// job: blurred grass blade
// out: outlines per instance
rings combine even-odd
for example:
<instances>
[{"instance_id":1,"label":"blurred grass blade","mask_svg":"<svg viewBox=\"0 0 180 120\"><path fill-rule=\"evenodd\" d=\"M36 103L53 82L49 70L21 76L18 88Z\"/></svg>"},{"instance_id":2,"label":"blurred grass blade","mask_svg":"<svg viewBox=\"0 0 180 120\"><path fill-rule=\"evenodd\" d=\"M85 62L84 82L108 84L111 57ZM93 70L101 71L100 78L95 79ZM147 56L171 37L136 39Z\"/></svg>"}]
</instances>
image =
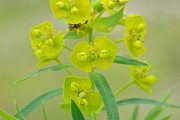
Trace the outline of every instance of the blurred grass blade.
<instances>
[{"instance_id":1,"label":"blurred grass blade","mask_svg":"<svg viewBox=\"0 0 180 120\"><path fill-rule=\"evenodd\" d=\"M170 114L161 119L162 120L173 120L171 119L172 115L173 114Z\"/></svg>"},{"instance_id":2,"label":"blurred grass blade","mask_svg":"<svg viewBox=\"0 0 180 120\"><path fill-rule=\"evenodd\" d=\"M146 63L142 62L132 59L126 57L120 56L119 55L115 57L114 62L114 63L123 64L131 65L142 66L148 66Z\"/></svg>"},{"instance_id":3,"label":"blurred grass blade","mask_svg":"<svg viewBox=\"0 0 180 120\"><path fill-rule=\"evenodd\" d=\"M103 75L99 73L94 73L96 72L90 74L91 81L92 80L95 84L99 91L101 95L105 106L106 112L108 116L108 119L111 120L119 120L120 118L119 119L119 114L116 102L114 96L110 87L107 82L107 81Z\"/></svg>"},{"instance_id":4,"label":"blurred grass blade","mask_svg":"<svg viewBox=\"0 0 180 120\"><path fill-rule=\"evenodd\" d=\"M166 109L164 107L166 106L156 106L152 108L147 114L144 118L144 120L151 120L157 118L160 114L160 113L164 112L162 111ZM163 97L160 101L163 103L165 103L172 93L175 87L174 87L168 91Z\"/></svg>"},{"instance_id":5,"label":"blurred grass blade","mask_svg":"<svg viewBox=\"0 0 180 120\"><path fill-rule=\"evenodd\" d=\"M73 120L85 120L84 116L83 115L78 107L75 102L71 99L71 111Z\"/></svg>"},{"instance_id":6,"label":"blurred grass blade","mask_svg":"<svg viewBox=\"0 0 180 120\"><path fill-rule=\"evenodd\" d=\"M10 115L4 111L0 108L0 116L4 118L4 120L18 120L18 119Z\"/></svg>"},{"instance_id":7,"label":"blurred grass blade","mask_svg":"<svg viewBox=\"0 0 180 120\"><path fill-rule=\"evenodd\" d=\"M120 106L128 105L133 104L146 104L159 106L163 106L173 108L180 109L180 106L171 104L164 103L160 101L150 99L136 98L128 98L130 99L126 99L117 101L117 105ZM100 109L103 111L106 109L104 108Z\"/></svg>"},{"instance_id":8,"label":"blurred grass blade","mask_svg":"<svg viewBox=\"0 0 180 120\"><path fill-rule=\"evenodd\" d=\"M58 65L46 68L41 69L33 73L29 74L22 78L18 80L13 83L14 84L21 82L32 77L40 74L48 71L56 71L64 69L71 67L73 66L70 64L61 64L59 65Z\"/></svg>"},{"instance_id":9,"label":"blurred grass blade","mask_svg":"<svg viewBox=\"0 0 180 120\"><path fill-rule=\"evenodd\" d=\"M48 120L47 117L47 115L45 111L45 105L43 100L42 108L43 112L44 120Z\"/></svg>"},{"instance_id":10,"label":"blurred grass blade","mask_svg":"<svg viewBox=\"0 0 180 120\"><path fill-rule=\"evenodd\" d=\"M16 101L14 101L14 105L15 104L18 117L16 117L20 120L24 120L24 117L22 116L16 103Z\"/></svg>"},{"instance_id":11,"label":"blurred grass blade","mask_svg":"<svg viewBox=\"0 0 180 120\"><path fill-rule=\"evenodd\" d=\"M133 112L132 112L130 120L138 120L138 115L139 109L139 105L136 105L134 108Z\"/></svg>"},{"instance_id":12,"label":"blurred grass blade","mask_svg":"<svg viewBox=\"0 0 180 120\"><path fill-rule=\"evenodd\" d=\"M54 89L56 90L49 91L38 97L32 101L21 110L20 111L21 115L25 117L31 113L35 108L41 104L42 104L42 101L45 101L54 97L62 94L63 92L63 90L61 89ZM13 115L16 117L18 117L18 114L15 114L17 115Z\"/></svg>"}]
</instances>

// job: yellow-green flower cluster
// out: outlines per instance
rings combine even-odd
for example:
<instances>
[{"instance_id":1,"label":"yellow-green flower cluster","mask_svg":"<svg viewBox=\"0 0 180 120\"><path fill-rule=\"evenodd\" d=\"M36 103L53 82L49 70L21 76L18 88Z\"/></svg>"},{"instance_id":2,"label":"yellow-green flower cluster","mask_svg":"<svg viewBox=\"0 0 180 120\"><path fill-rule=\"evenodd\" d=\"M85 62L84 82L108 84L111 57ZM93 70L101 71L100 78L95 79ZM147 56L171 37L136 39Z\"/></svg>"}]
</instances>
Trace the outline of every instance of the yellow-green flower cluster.
<instances>
[{"instance_id":1,"label":"yellow-green flower cluster","mask_svg":"<svg viewBox=\"0 0 180 120\"><path fill-rule=\"evenodd\" d=\"M145 49L143 45L144 39L144 37L146 33L146 26L144 20L142 16L130 15L127 19L125 25L125 32L126 32L124 36L125 41L127 49L128 49L133 56L137 57L143 55L145 53Z\"/></svg>"},{"instance_id":2,"label":"yellow-green flower cluster","mask_svg":"<svg viewBox=\"0 0 180 120\"><path fill-rule=\"evenodd\" d=\"M64 97L66 104L70 104L72 98L74 100L80 109L83 113L96 113L100 106L101 106L102 100L101 96L100 96L99 92L95 91L93 88L92 82L89 78L79 77L67 77L65 78L64 87Z\"/></svg>"},{"instance_id":3,"label":"yellow-green flower cluster","mask_svg":"<svg viewBox=\"0 0 180 120\"><path fill-rule=\"evenodd\" d=\"M111 14L119 10L119 8L126 4L128 1L129 0L101 0L102 3L105 9Z\"/></svg>"},{"instance_id":4,"label":"yellow-green flower cluster","mask_svg":"<svg viewBox=\"0 0 180 120\"><path fill-rule=\"evenodd\" d=\"M152 93L151 86L156 82L157 78L156 76L152 75L147 75L148 70L149 72L150 66L130 66L130 68L132 79L138 86L144 90L149 93Z\"/></svg>"},{"instance_id":5,"label":"yellow-green flower cluster","mask_svg":"<svg viewBox=\"0 0 180 120\"><path fill-rule=\"evenodd\" d=\"M59 19L64 18L66 18L68 23L71 24L76 24L83 23L88 20L91 14L90 3L90 1L88 0L50 0L50 5L53 13L55 17Z\"/></svg>"},{"instance_id":6,"label":"yellow-green flower cluster","mask_svg":"<svg viewBox=\"0 0 180 120\"><path fill-rule=\"evenodd\" d=\"M109 68L112 64L115 57L118 49L117 45L108 38L103 36L99 36L93 41L95 42L90 44L84 41L77 44L75 47L71 56L71 63L72 63L80 69L86 72L91 72L97 67L104 69L105 69Z\"/></svg>"},{"instance_id":7,"label":"yellow-green flower cluster","mask_svg":"<svg viewBox=\"0 0 180 120\"><path fill-rule=\"evenodd\" d=\"M34 52L38 59L40 60L38 64L39 66L43 66L44 65L50 61L56 59L60 52L64 43L64 36L62 32L61 31L59 32L55 35L54 32L55 31L51 23L49 22L43 22L43 23L32 28L31 33L31 42L32 48L36 51Z\"/></svg>"}]
</instances>

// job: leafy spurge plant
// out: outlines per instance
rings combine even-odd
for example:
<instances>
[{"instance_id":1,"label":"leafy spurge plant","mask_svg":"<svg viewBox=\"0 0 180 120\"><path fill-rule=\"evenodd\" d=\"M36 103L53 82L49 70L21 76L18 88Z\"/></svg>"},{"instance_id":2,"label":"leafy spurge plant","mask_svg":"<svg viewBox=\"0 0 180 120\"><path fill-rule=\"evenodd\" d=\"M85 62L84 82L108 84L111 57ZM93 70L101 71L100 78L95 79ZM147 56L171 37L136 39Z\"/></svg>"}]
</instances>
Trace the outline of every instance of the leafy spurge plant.
<instances>
[{"instance_id":1,"label":"leafy spurge plant","mask_svg":"<svg viewBox=\"0 0 180 120\"><path fill-rule=\"evenodd\" d=\"M162 101L158 101L149 99L137 98L123 99L117 100L116 96L118 95L128 87L133 84L137 85L145 91L152 94L151 86L156 82L157 78L155 75L148 75L147 72L151 69L149 64L139 61L139 57L145 54L144 39L146 32L146 24L143 16L132 14L125 14L125 7L129 0L50 0L50 5L53 15L59 20L68 25L68 27L65 33L61 31L56 33L54 28L50 22L44 22L32 28L30 36L31 40L31 44L35 54L39 60L38 66L42 67L54 60L59 63L57 65L41 69L34 73L30 74L15 82L18 83L39 74L50 70L57 71L65 69L68 72L69 76L65 77L63 88L50 91L38 97L20 111L16 104L17 114L13 117L0 109L0 115L7 120L22 120L41 103L43 103L43 107L44 119L47 120L47 116L45 112L44 101L58 95L64 94L64 102L60 105L62 109L71 111L73 120L86 120L84 119L96 120L97 115L105 110L107 114L107 119L112 120L120 120L121 116L120 115L121 111L118 111L118 106L129 104L147 104L160 105L149 112L152 113L157 110L161 110L159 106L164 105L168 107L180 108L180 106L173 105L164 103L167 98ZM129 65L131 76L130 81L116 92L113 92L107 80L103 74L97 72L97 69L109 69L113 63ZM125 31L124 37L117 40L114 40L108 36L114 28L119 26L123 27ZM118 48L118 42L124 42L127 49L133 57L129 58L118 55ZM71 52L69 58L70 63L63 64L58 57L63 47ZM75 76L69 67L77 67L82 72L89 75L89 77L79 76ZM82 40L75 45L73 49L68 47L65 43L68 39L80 39ZM131 119L135 120L138 113L138 106L136 106L131 118ZM143 119L149 120L158 116L159 113L154 115L149 114ZM162 116L162 119L169 118L169 116ZM96 38L92 33L96 32ZM102 16L107 12L106 16ZM117 75L118 78L121 75ZM88 119L88 114L90 115Z\"/></svg>"}]
</instances>

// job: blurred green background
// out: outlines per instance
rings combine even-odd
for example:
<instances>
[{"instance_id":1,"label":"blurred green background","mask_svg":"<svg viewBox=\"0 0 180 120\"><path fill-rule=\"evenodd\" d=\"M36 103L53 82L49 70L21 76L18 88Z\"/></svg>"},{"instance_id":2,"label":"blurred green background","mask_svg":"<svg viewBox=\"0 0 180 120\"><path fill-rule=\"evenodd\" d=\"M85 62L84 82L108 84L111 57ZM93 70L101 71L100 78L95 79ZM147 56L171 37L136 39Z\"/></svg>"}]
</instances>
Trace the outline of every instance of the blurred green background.
<instances>
[{"instance_id":1,"label":"blurred green background","mask_svg":"<svg viewBox=\"0 0 180 120\"><path fill-rule=\"evenodd\" d=\"M15 99L20 109L25 106L25 105L36 97L47 91L57 88L62 88L64 77L68 75L65 71L55 72L48 72L32 78L27 81L14 85L12 83L23 76L38 69L36 66L37 58L35 57L31 48L29 34L31 27L32 27L44 21L51 21L55 27L57 31L63 29L64 32L67 26L62 24L56 19L53 16L50 9L48 0L0 0L0 107L12 115L16 112L13 101ZM153 94L150 95L141 90L136 85L132 86L121 94L119 97L121 99L133 97L143 97L156 99L160 99L166 92L169 89L176 85L176 89L171 97L168 101L169 103L178 104L180 105L180 98L179 94L180 88L180 25L180 15L179 10L180 0L159 0L161 1L153 0L129 0L127 7L127 13L134 13L143 15L147 24L147 34L145 40L145 44L147 51L145 55L140 60L145 60L152 65L152 73L158 76L158 82L153 87ZM114 91L116 90L130 80L128 67L124 65L113 65L109 70L100 72L105 73L110 85ZM70 113L59 108L59 103L63 103L63 97L60 96L45 102L45 106L49 120L70 120L71 117ZM42 107L40 106L26 118L28 120L43 120ZM121 115L123 120L127 120L132 110L133 105L120 107ZM164 114L169 113L173 114L172 120L180 120L180 110L168 108ZM139 120L153 106L149 105L140 105L141 110L140 111ZM59 58L64 62L68 62L70 52L63 50ZM111 39L118 39L119 34L123 35L122 31L116 28L111 35ZM119 53L124 54L129 54L121 42L119 45L120 48ZM73 47L76 41L68 40L66 44ZM105 120L105 114L101 114L98 119ZM79 75L84 75L76 69L72 70ZM48 65L54 65L57 63L53 62Z\"/></svg>"}]
</instances>

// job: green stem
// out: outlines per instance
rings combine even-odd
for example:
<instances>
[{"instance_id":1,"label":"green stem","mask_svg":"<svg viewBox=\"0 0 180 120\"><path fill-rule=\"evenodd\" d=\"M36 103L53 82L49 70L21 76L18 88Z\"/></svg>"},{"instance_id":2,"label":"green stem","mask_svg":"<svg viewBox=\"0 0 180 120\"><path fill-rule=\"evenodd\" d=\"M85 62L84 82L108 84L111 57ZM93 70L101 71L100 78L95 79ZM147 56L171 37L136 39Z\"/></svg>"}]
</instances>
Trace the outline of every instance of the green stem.
<instances>
[{"instance_id":1,"label":"green stem","mask_svg":"<svg viewBox=\"0 0 180 120\"><path fill-rule=\"evenodd\" d=\"M117 43L116 44L120 42L123 42L124 40L124 38L122 38L117 40L113 43Z\"/></svg>"},{"instance_id":2,"label":"green stem","mask_svg":"<svg viewBox=\"0 0 180 120\"><path fill-rule=\"evenodd\" d=\"M89 43L92 43L92 31L93 33L92 28L89 32Z\"/></svg>"},{"instance_id":3,"label":"green stem","mask_svg":"<svg viewBox=\"0 0 180 120\"><path fill-rule=\"evenodd\" d=\"M90 114L89 118L90 116L90 120L96 120L96 115L94 114Z\"/></svg>"},{"instance_id":4,"label":"green stem","mask_svg":"<svg viewBox=\"0 0 180 120\"><path fill-rule=\"evenodd\" d=\"M116 92L115 91L114 96L117 96L119 94L128 87L134 83L135 82L131 80L131 81L126 84Z\"/></svg>"},{"instance_id":5,"label":"green stem","mask_svg":"<svg viewBox=\"0 0 180 120\"><path fill-rule=\"evenodd\" d=\"M106 10L102 10L99 14L95 19L92 24L93 25L102 15L105 11Z\"/></svg>"},{"instance_id":6,"label":"green stem","mask_svg":"<svg viewBox=\"0 0 180 120\"><path fill-rule=\"evenodd\" d=\"M69 75L74 76L74 75L70 70L66 68L65 70L66 70ZM57 57L56 60L55 58L56 62L60 63L58 64L62 64L62 63Z\"/></svg>"},{"instance_id":7,"label":"green stem","mask_svg":"<svg viewBox=\"0 0 180 120\"><path fill-rule=\"evenodd\" d=\"M73 50L67 46L65 45L62 46L71 52L73 52Z\"/></svg>"}]
</instances>

